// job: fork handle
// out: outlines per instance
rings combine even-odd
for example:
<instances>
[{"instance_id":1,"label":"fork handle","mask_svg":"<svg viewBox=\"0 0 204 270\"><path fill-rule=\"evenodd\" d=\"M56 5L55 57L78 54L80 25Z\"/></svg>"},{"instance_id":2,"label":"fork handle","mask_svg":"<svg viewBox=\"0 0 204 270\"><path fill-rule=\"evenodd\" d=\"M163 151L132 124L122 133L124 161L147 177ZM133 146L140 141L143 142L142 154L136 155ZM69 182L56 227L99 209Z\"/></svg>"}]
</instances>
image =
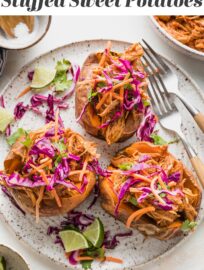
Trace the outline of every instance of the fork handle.
<instances>
[{"instance_id":1,"label":"fork handle","mask_svg":"<svg viewBox=\"0 0 204 270\"><path fill-rule=\"evenodd\" d=\"M191 114L194 119L199 127L204 134L204 114L203 114L196 108L187 101L185 97L184 97L178 93L176 95L185 106Z\"/></svg>"},{"instance_id":2,"label":"fork handle","mask_svg":"<svg viewBox=\"0 0 204 270\"><path fill-rule=\"evenodd\" d=\"M200 183L204 189L204 165L200 158L198 157L196 152L192 146L186 139L183 133L182 132L178 132L180 133L177 133L182 141L184 146L186 150L192 165L200 182Z\"/></svg>"},{"instance_id":3,"label":"fork handle","mask_svg":"<svg viewBox=\"0 0 204 270\"><path fill-rule=\"evenodd\" d=\"M200 113L198 113L194 115L194 119L202 131L204 132L204 114L203 114L199 112Z\"/></svg>"},{"instance_id":4,"label":"fork handle","mask_svg":"<svg viewBox=\"0 0 204 270\"><path fill-rule=\"evenodd\" d=\"M203 163L198 156L194 156L196 157L192 157L190 160L193 167L194 168L197 175L203 188L204 188L204 165Z\"/></svg>"}]
</instances>

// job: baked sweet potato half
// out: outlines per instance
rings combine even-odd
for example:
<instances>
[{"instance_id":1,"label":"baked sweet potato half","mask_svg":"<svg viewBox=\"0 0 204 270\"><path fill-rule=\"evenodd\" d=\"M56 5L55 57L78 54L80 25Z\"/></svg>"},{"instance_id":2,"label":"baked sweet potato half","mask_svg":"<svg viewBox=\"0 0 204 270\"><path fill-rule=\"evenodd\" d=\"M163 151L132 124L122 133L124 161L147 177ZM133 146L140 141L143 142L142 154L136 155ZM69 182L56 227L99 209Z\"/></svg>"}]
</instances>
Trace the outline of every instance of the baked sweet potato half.
<instances>
[{"instance_id":1,"label":"baked sweet potato half","mask_svg":"<svg viewBox=\"0 0 204 270\"><path fill-rule=\"evenodd\" d=\"M19 138L12 147L4 163L5 171L0 173L0 184L5 186L18 205L27 213L36 215L37 219L41 216L53 216L63 214L69 212L83 202L89 195L95 185L96 177L92 165L96 163L98 157L94 143L85 141L83 137L69 129L65 129L61 127L56 128L56 124L52 122L40 129L26 134Z\"/></svg>"},{"instance_id":2,"label":"baked sweet potato half","mask_svg":"<svg viewBox=\"0 0 204 270\"><path fill-rule=\"evenodd\" d=\"M131 145L117 154L111 161L111 165L107 168L111 173L109 177L104 177L100 183L100 190L102 203L102 207L109 213L124 223L129 227L135 228L145 235L154 237L161 240L166 240L173 237L181 232L184 226L191 229L194 226L201 200L201 191L192 173L178 160L168 152L168 146L157 146L147 142L138 142Z\"/></svg>"},{"instance_id":3,"label":"baked sweet potato half","mask_svg":"<svg viewBox=\"0 0 204 270\"><path fill-rule=\"evenodd\" d=\"M94 53L88 56L83 65L79 79L76 85L75 107L77 120L84 128L87 132L96 137L106 140L108 144L112 144L118 142L126 140L138 131L138 136L140 140L143 136L142 130L145 125L144 121L148 121L150 107L149 98L146 92L147 88L146 75L141 60L143 53L143 48L137 43L132 45L122 53L115 52L111 51L111 45L109 42L104 52ZM154 124L147 133L151 134ZM156 123L155 119L150 123Z\"/></svg>"}]
</instances>

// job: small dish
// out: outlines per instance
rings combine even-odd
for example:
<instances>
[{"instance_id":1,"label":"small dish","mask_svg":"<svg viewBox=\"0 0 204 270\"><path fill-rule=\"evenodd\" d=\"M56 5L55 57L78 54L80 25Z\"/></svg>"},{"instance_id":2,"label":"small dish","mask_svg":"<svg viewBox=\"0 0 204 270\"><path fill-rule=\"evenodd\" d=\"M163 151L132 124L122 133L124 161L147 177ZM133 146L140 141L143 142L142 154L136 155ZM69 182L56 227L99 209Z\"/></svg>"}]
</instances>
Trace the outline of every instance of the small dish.
<instances>
[{"instance_id":1,"label":"small dish","mask_svg":"<svg viewBox=\"0 0 204 270\"><path fill-rule=\"evenodd\" d=\"M8 49L23 49L28 48L34 45L40 41L46 34L47 33L51 23L51 16L35 16L34 28L32 33L28 34L22 36L22 35L16 38L8 38L4 32L0 28L0 47L2 47Z\"/></svg>"},{"instance_id":2,"label":"small dish","mask_svg":"<svg viewBox=\"0 0 204 270\"><path fill-rule=\"evenodd\" d=\"M191 48L183 44L177 40L172 36L164 29L161 27L154 17L155 16L151 16L149 17L152 23L154 29L159 35L162 39L172 47L186 55L187 55L196 59L204 61L204 52L199 51Z\"/></svg>"},{"instance_id":3,"label":"small dish","mask_svg":"<svg viewBox=\"0 0 204 270\"><path fill-rule=\"evenodd\" d=\"M6 269L13 270L18 270L16 269L23 270L29 270L29 268L28 266L22 257L15 251L10 248L3 245L0 245L0 256L3 256L5 258L6 262Z\"/></svg>"}]
</instances>

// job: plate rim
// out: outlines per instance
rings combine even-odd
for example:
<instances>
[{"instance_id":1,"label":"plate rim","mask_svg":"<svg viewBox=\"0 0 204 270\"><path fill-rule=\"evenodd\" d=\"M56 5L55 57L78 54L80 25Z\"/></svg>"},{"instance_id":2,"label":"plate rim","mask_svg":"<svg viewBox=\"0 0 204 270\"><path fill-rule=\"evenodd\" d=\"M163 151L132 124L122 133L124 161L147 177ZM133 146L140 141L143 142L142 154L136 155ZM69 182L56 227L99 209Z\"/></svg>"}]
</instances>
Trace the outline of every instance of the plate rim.
<instances>
[{"instance_id":1,"label":"plate rim","mask_svg":"<svg viewBox=\"0 0 204 270\"><path fill-rule=\"evenodd\" d=\"M4 95L6 91L13 83L20 73L24 71L32 64L42 58L56 51L71 47L75 45L79 45L84 43L101 42L106 42L111 41L113 44L116 43L127 46L133 44L133 42L123 40L113 39L89 39L85 40L80 40L69 43L64 44L60 46L56 47L34 57L21 67L19 69L11 78L0 93L0 95ZM198 225L196 227L195 231L189 233L180 241L173 247L157 257L151 260L132 267L124 267L123 270L128 270L139 269L145 266L148 266L163 259L165 257L169 255L173 252L179 247L185 243L187 239L193 235L202 222L204 218L204 213L198 221ZM30 248L34 251L36 255L39 255L45 258L48 258L50 262L54 262L57 265L59 265L65 268L65 264L54 259L49 257L33 247L14 230L10 225L2 212L0 212L0 216L2 216L5 222L14 233L17 238L17 240L21 242ZM162 54L158 54L166 61L178 68L181 73L186 77L187 77L190 82L195 88L198 94L200 95L204 103L204 94L201 89L198 85L193 78L190 77L187 71L182 67L171 59L167 57ZM204 197L202 193L202 202L204 199ZM203 210L201 208L199 212Z\"/></svg>"}]
</instances>

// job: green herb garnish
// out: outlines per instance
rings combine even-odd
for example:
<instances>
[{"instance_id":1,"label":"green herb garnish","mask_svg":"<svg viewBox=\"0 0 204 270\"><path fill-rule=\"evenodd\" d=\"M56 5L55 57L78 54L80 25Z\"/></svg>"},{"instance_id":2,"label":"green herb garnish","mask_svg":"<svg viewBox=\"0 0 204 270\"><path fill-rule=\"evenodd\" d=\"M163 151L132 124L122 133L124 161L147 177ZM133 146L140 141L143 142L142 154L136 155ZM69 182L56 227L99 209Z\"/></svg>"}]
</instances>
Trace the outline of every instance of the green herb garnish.
<instances>
[{"instance_id":1,"label":"green herb garnish","mask_svg":"<svg viewBox=\"0 0 204 270\"><path fill-rule=\"evenodd\" d=\"M166 197L166 194L164 193L160 193L160 197L162 198Z\"/></svg>"},{"instance_id":2,"label":"green herb garnish","mask_svg":"<svg viewBox=\"0 0 204 270\"><path fill-rule=\"evenodd\" d=\"M125 90L132 90L133 88L131 84L126 84L124 87Z\"/></svg>"},{"instance_id":3,"label":"green herb garnish","mask_svg":"<svg viewBox=\"0 0 204 270\"><path fill-rule=\"evenodd\" d=\"M99 82L98 84L97 82L97 87L102 88L106 86L106 83L104 82Z\"/></svg>"},{"instance_id":4,"label":"green herb garnish","mask_svg":"<svg viewBox=\"0 0 204 270\"><path fill-rule=\"evenodd\" d=\"M82 268L85 270L90 270L91 268L92 262L94 261L81 261Z\"/></svg>"},{"instance_id":5,"label":"green herb garnish","mask_svg":"<svg viewBox=\"0 0 204 270\"><path fill-rule=\"evenodd\" d=\"M163 139L162 137L155 133L153 133L150 135L150 139L151 137L153 139L153 143L156 145L168 145L168 142Z\"/></svg>"},{"instance_id":6,"label":"green herb garnish","mask_svg":"<svg viewBox=\"0 0 204 270\"><path fill-rule=\"evenodd\" d=\"M98 92L95 92L91 89L88 94L87 97L90 103L92 101L93 97L97 96L98 94Z\"/></svg>"},{"instance_id":7,"label":"green herb garnish","mask_svg":"<svg viewBox=\"0 0 204 270\"><path fill-rule=\"evenodd\" d=\"M182 231L185 232L189 232L187 231L192 230L196 225L197 227L197 222L186 220L185 220L182 225L181 228Z\"/></svg>"},{"instance_id":8,"label":"green herb garnish","mask_svg":"<svg viewBox=\"0 0 204 270\"><path fill-rule=\"evenodd\" d=\"M123 170L127 171L125 170L130 170L132 168L133 164L131 163L130 163L126 162L128 163L123 163L118 165L119 169Z\"/></svg>"},{"instance_id":9,"label":"green herb garnish","mask_svg":"<svg viewBox=\"0 0 204 270\"><path fill-rule=\"evenodd\" d=\"M64 153L66 150L66 144L65 146L64 142L60 141L56 143L54 143L54 146L58 149L60 153Z\"/></svg>"},{"instance_id":10,"label":"green herb garnish","mask_svg":"<svg viewBox=\"0 0 204 270\"><path fill-rule=\"evenodd\" d=\"M20 128L10 136L7 138L7 141L10 146L12 146L20 137L25 136L27 135L27 131L26 131L22 128Z\"/></svg>"},{"instance_id":11,"label":"green herb garnish","mask_svg":"<svg viewBox=\"0 0 204 270\"><path fill-rule=\"evenodd\" d=\"M128 202L134 205L135 206L137 206L138 203L136 198L132 196L128 199Z\"/></svg>"},{"instance_id":12,"label":"green herb garnish","mask_svg":"<svg viewBox=\"0 0 204 270\"><path fill-rule=\"evenodd\" d=\"M146 107L150 106L150 101L148 100L144 100L142 101L144 106Z\"/></svg>"},{"instance_id":13,"label":"green herb garnish","mask_svg":"<svg viewBox=\"0 0 204 270\"><path fill-rule=\"evenodd\" d=\"M63 59L62 61L58 61L55 70L56 68L56 74L54 79L52 83L55 87L55 90L58 91L63 91L69 89L71 86L73 81L68 79L67 76L67 72L71 66L71 64L69 60Z\"/></svg>"}]
</instances>

